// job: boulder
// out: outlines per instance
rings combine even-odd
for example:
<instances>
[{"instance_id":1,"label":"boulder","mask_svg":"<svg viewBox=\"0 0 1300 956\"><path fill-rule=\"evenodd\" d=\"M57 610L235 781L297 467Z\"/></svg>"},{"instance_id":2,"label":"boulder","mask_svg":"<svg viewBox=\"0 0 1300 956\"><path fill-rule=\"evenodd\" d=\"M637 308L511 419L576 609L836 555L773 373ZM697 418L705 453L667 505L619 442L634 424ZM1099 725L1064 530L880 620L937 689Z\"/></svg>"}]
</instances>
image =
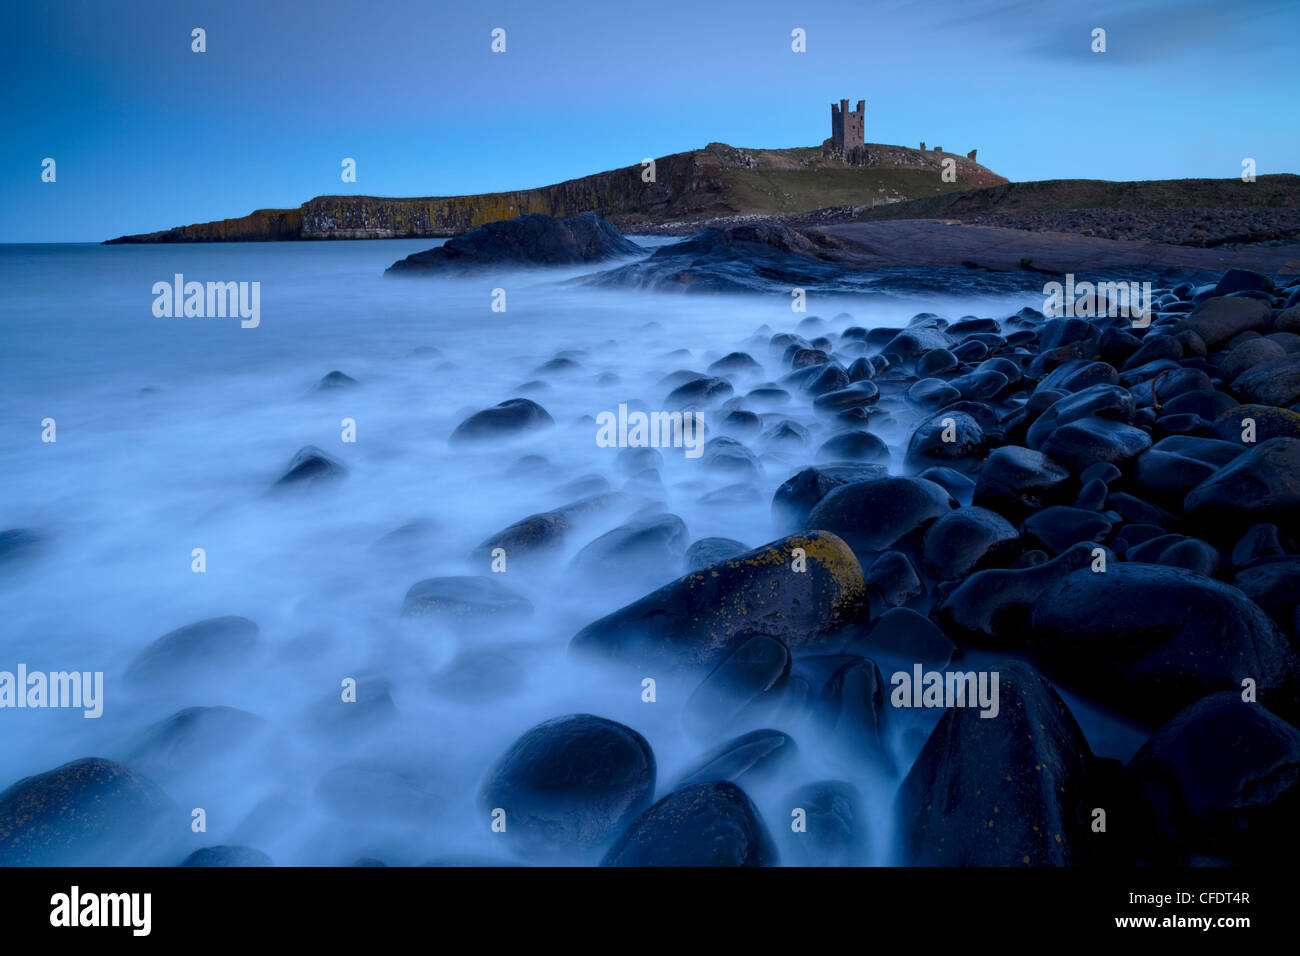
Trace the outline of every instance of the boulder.
<instances>
[{"instance_id":1,"label":"boulder","mask_svg":"<svg viewBox=\"0 0 1300 956\"><path fill-rule=\"evenodd\" d=\"M527 731L501 756L487 774L479 796L479 806L490 812L500 807L506 814L506 838L513 851L528 858L548 860L581 859L599 851L649 805L655 788L656 762L649 745L637 731L616 722L585 713L549 719Z\"/></svg>"},{"instance_id":2,"label":"boulder","mask_svg":"<svg viewBox=\"0 0 1300 956\"><path fill-rule=\"evenodd\" d=\"M843 540L822 530L792 535L688 575L585 627L571 640L570 651L617 660L641 668L713 667L753 636L761 634L779 639L792 650L820 646L852 617L866 593L861 565ZM803 571L794 571L795 562L802 562Z\"/></svg>"}]
</instances>

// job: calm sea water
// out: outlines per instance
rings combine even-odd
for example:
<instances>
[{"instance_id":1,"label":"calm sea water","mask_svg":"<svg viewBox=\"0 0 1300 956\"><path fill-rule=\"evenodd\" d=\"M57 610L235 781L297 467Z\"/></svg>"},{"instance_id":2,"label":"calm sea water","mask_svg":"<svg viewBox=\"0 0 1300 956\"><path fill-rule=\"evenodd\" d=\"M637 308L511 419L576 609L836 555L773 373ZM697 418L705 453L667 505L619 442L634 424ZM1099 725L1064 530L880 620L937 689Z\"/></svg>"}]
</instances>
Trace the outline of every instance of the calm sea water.
<instances>
[{"instance_id":1,"label":"calm sea water","mask_svg":"<svg viewBox=\"0 0 1300 956\"><path fill-rule=\"evenodd\" d=\"M642 704L639 683L570 664L564 650L576 629L670 579L594 585L567 569L568 556L628 514L611 514L551 567L499 576L532 601L537 613L523 624L456 630L404 620L398 614L407 588L424 577L486 572L468 561L474 545L517 519L577 498L564 484L590 475L623 489L616 450L597 446L593 416L631 400L662 409L667 375L745 347L766 369L737 379L737 395L784 372L765 348L743 345L761 324L792 331L803 315L792 313L788 291L738 298L592 290L570 281L587 270L500 274L465 280L391 280L381 274L389 263L432 244L422 241L149 246L0 246L0 528L32 528L48 541L40 556L0 576L0 669L105 671L104 717L59 710L0 712L0 787L82 756L131 757L149 727L188 706L228 705L257 715L260 729L227 750L161 772L159 782L181 809L205 808L209 832L141 849L137 862L172 863L197 846L247 842L282 864L339 864L367 855L406 865L456 853L502 856L474 798L485 770L512 740L540 719L586 711L626 722L648 738L659 762L659 793L711 743L684 734L676 707ZM753 502L702 505L699 498L736 480L666 449L661 489L633 488L637 507L679 514L694 539L719 534L756 546L778 537L768 511L773 489L811 460L811 454L780 457L752 445L763 466ZM245 615L261 626L260 646L237 675L147 693L124 685L121 675L139 650L175 627L224 614ZM849 325L903 324L918 311L1003 317L1043 296L1023 291L993 296L812 296L808 306L837 332ZM195 281L260 281L260 327L244 330L235 318L156 318L151 287L177 273ZM548 408L558 428L504 447L452 448L446 439L465 415L523 393ZM853 778L868 793L878 861L885 859L893 782L865 780L821 755L809 730L798 769L776 789L753 794L777 827L789 816L775 798L807 780ZM300 446L315 444L348 466L350 476L336 488L287 499L265 495ZM346 677L388 685L397 714L351 733L330 731ZM438 693L437 677L477 651L491 654L481 688L467 696ZM430 530L410 553L394 554L371 547L385 534L417 520ZM359 381L354 389L317 394L318 380L336 368ZM788 415L814 429L814 449L829 433L801 399ZM549 377L534 370L562 351L581 368ZM523 477L510 466L525 454L545 456L544 472ZM506 312L491 311L493 288L506 289ZM190 569L195 547L206 550L206 573ZM44 419L56 421L57 442L41 441ZM906 432L889 439L897 471ZM343 419L355 421L356 443L342 442Z\"/></svg>"}]
</instances>

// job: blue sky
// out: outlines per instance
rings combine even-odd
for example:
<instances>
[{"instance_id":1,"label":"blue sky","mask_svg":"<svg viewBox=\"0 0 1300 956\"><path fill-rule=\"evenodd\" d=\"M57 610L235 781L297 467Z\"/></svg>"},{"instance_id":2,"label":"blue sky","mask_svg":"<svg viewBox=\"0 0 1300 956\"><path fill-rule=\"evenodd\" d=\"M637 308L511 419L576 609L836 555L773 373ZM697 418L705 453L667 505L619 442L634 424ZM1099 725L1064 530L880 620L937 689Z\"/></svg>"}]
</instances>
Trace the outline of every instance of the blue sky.
<instances>
[{"instance_id":1,"label":"blue sky","mask_svg":"<svg viewBox=\"0 0 1300 956\"><path fill-rule=\"evenodd\" d=\"M1243 157L1254 157L1259 173L1300 172L1300 78L1295 59L1300 7L1295 1L1066 3L969 0L956 2L798 3L759 0L479 3L403 0L280 2L157 0L68 2L6 3L0 17L0 64L5 88L0 163L0 242L89 241L300 204L315 195L345 193L393 196L449 195L542 185L720 141L747 148L813 145L828 137L830 101L867 99L867 141L978 150L981 163L1014 180L1065 178L1144 179L1239 176ZM343 157L357 159L357 183L339 181ZM1107 53L1089 51L1094 27L1107 30ZM207 53L191 52L192 28L206 29ZM44 157L57 160L57 182L40 182ZM494 27L507 30L504 55L489 50ZM791 52L791 30L806 30L807 53Z\"/></svg>"}]
</instances>

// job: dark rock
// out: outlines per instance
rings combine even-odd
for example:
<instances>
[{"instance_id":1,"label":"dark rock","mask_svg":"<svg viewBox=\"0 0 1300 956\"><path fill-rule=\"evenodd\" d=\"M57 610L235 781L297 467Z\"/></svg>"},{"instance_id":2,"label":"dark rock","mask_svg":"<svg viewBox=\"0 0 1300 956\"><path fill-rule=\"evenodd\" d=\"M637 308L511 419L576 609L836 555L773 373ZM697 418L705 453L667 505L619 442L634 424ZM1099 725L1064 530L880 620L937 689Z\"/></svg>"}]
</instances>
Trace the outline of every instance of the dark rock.
<instances>
[{"instance_id":1,"label":"dark rock","mask_svg":"<svg viewBox=\"0 0 1300 956\"><path fill-rule=\"evenodd\" d=\"M851 783L833 780L807 784L786 797L791 810L803 810L803 829L791 833L786 841L792 864L799 866L862 866L866 864L869 848L868 825L860 793Z\"/></svg>"},{"instance_id":2,"label":"dark rock","mask_svg":"<svg viewBox=\"0 0 1300 956\"><path fill-rule=\"evenodd\" d=\"M164 780L195 771L207 762L240 746L264 726L263 721L252 714L232 707L188 707L147 729L138 743L131 748L125 759L127 764L152 779Z\"/></svg>"},{"instance_id":3,"label":"dark rock","mask_svg":"<svg viewBox=\"0 0 1300 956\"><path fill-rule=\"evenodd\" d=\"M95 866L122 865L128 857L146 845L149 835L169 811L170 801L153 783L126 767L103 758L84 758L18 781L0 794L0 866Z\"/></svg>"},{"instance_id":4,"label":"dark rock","mask_svg":"<svg viewBox=\"0 0 1300 956\"><path fill-rule=\"evenodd\" d=\"M559 219L533 212L508 220L493 221L470 232L447 240L442 246L408 256L389 267L384 275L405 275L440 272L464 272L502 265L521 266L551 266L600 261L611 258L645 254L646 250L624 238L616 228L594 213Z\"/></svg>"},{"instance_id":5,"label":"dark rock","mask_svg":"<svg viewBox=\"0 0 1300 956\"><path fill-rule=\"evenodd\" d=\"M216 670L228 669L245 659L258 642L259 629L255 622L240 616L225 616L200 621L169 632L156 640L137 655L126 671L125 680L129 683L164 683Z\"/></svg>"},{"instance_id":6,"label":"dark rock","mask_svg":"<svg viewBox=\"0 0 1300 956\"><path fill-rule=\"evenodd\" d=\"M712 363L707 370L712 376L732 372L738 372L761 371L761 366L751 356L744 352L732 352Z\"/></svg>"},{"instance_id":7,"label":"dark rock","mask_svg":"<svg viewBox=\"0 0 1300 956\"><path fill-rule=\"evenodd\" d=\"M868 658L861 658L844 664L832 674L821 691L819 713L827 742L843 756L871 767L881 773L892 775L896 771L885 744L887 715L885 682L875 662Z\"/></svg>"},{"instance_id":8,"label":"dark rock","mask_svg":"<svg viewBox=\"0 0 1300 956\"><path fill-rule=\"evenodd\" d=\"M726 560L748 550L746 545L733 539L721 537L709 537L697 540L688 547L685 553L685 565L687 572L695 571Z\"/></svg>"},{"instance_id":9,"label":"dark rock","mask_svg":"<svg viewBox=\"0 0 1300 956\"><path fill-rule=\"evenodd\" d=\"M665 407L669 409L681 409L705 406L719 401L733 394L733 386L725 378L713 377L701 377L690 380L671 391L665 399Z\"/></svg>"},{"instance_id":10,"label":"dark rock","mask_svg":"<svg viewBox=\"0 0 1300 956\"><path fill-rule=\"evenodd\" d=\"M965 507L942 516L929 527L924 539L924 555L926 563L940 580L951 580L991 566L999 566L1015 557L1020 551L1019 536L1014 526L995 512L979 507Z\"/></svg>"},{"instance_id":11,"label":"dark rock","mask_svg":"<svg viewBox=\"0 0 1300 956\"><path fill-rule=\"evenodd\" d=\"M955 355L947 349L935 349L922 356L917 362L916 366L917 374L924 378L931 377L958 368L959 362Z\"/></svg>"},{"instance_id":12,"label":"dark rock","mask_svg":"<svg viewBox=\"0 0 1300 956\"><path fill-rule=\"evenodd\" d=\"M1060 866L1086 864L1094 859L1083 805L1093 771L1092 753L1072 714L1051 686L1026 664L1005 661L998 666L999 708L997 719L985 719L977 707L954 707L945 712L900 788L897 803L903 863L924 866Z\"/></svg>"},{"instance_id":13,"label":"dark rock","mask_svg":"<svg viewBox=\"0 0 1300 956\"><path fill-rule=\"evenodd\" d=\"M951 659L956 649L952 642L933 622L910 608L891 608L874 621L866 633L851 641L845 648L845 653L873 658L880 654L922 663L926 667L945 667Z\"/></svg>"},{"instance_id":14,"label":"dark rock","mask_svg":"<svg viewBox=\"0 0 1300 956\"><path fill-rule=\"evenodd\" d=\"M1263 523L1252 526L1238 541L1231 551L1231 561L1234 567L1242 568L1261 558L1281 556L1296 553L1296 545L1294 541L1284 536L1276 525Z\"/></svg>"},{"instance_id":15,"label":"dark rock","mask_svg":"<svg viewBox=\"0 0 1300 956\"><path fill-rule=\"evenodd\" d=\"M790 530L803 527L809 512L833 490L841 485L884 477L888 474L888 469L881 465L857 463L806 468L785 481L773 494L772 513L783 530Z\"/></svg>"},{"instance_id":16,"label":"dark rock","mask_svg":"<svg viewBox=\"0 0 1300 956\"><path fill-rule=\"evenodd\" d=\"M530 858L559 859L596 853L645 809L653 797L656 775L655 757L642 735L619 723L587 714L575 714L544 721L523 734L489 770L479 796L479 805L486 810L504 809L506 818L506 836L514 852Z\"/></svg>"},{"instance_id":17,"label":"dark rock","mask_svg":"<svg viewBox=\"0 0 1300 956\"><path fill-rule=\"evenodd\" d=\"M913 564L906 554L898 551L885 551L879 555L871 565L865 576L867 591L873 607L882 604L887 607L900 606L921 596L924 592L924 586Z\"/></svg>"},{"instance_id":18,"label":"dark rock","mask_svg":"<svg viewBox=\"0 0 1300 956\"><path fill-rule=\"evenodd\" d=\"M620 581L632 577L670 577L682 563L688 538L687 529L683 521L675 514L659 514L624 524L598 537L577 553L570 566L573 570L595 581Z\"/></svg>"},{"instance_id":19,"label":"dark rock","mask_svg":"<svg viewBox=\"0 0 1300 956\"><path fill-rule=\"evenodd\" d=\"M792 650L815 646L843 627L866 593L861 566L844 541L822 530L789 536L688 575L585 627L571 641L571 651L610 657L643 667L711 667L754 635L763 634L780 639ZM805 562L803 572L793 572L795 561Z\"/></svg>"},{"instance_id":20,"label":"dark rock","mask_svg":"<svg viewBox=\"0 0 1300 956\"><path fill-rule=\"evenodd\" d=\"M931 522L952 510L956 504L943 486L917 478L888 477L844 485L833 490L814 507L807 518L806 527L810 530L832 531L856 551L881 551L890 549L911 534L921 532Z\"/></svg>"},{"instance_id":21,"label":"dark rock","mask_svg":"<svg viewBox=\"0 0 1300 956\"><path fill-rule=\"evenodd\" d=\"M879 387L871 381L861 380L839 389L821 393L814 400L813 405L817 410L829 412L872 405L879 399Z\"/></svg>"},{"instance_id":22,"label":"dark rock","mask_svg":"<svg viewBox=\"0 0 1300 956\"><path fill-rule=\"evenodd\" d=\"M962 398L960 390L939 379L933 378L926 378L916 382L907 390L907 399L920 408L938 408L956 401Z\"/></svg>"},{"instance_id":23,"label":"dark rock","mask_svg":"<svg viewBox=\"0 0 1300 956\"><path fill-rule=\"evenodd\" d=\"M285 472L274 484L273 489L284 490L332 483L348 475L346 467L315 446L309 445L299 450L289 464Z\"/></svg>"},{"instance_id":24,"label":"dark rock","mask_svg":"<svg viewBox=\"0 0 1300 956\"><path fill-rule=\"evenodd\" d=\"M184 867L274 867L274 862L264 853L251 847L219 845L199 849L190 854L179 866Z\"/></svg>"},{"instance_id":25,"label":"dark rock","mask_svg":"<svg viewBox=\"0 0 1300 956\"><path fill-rule=\"evenodd\" d=\"M1187 328L1197 333L1209 349L1216 349L1240 333L1249 330L1260 332L1265 330L1271 311L1267 304L1251 299L1216 296L1201 301L1176 328L1177 332Z\"/></svg>"},{"instance_id":26,"label":"dark rock","mask_svg":"<svg viewBox=\"0 0 1300 956\"><path fill-rule=\"evenodd\" d=\"M1071 477L1067 469L1038 451L1016 446L1004 446L994 450L989 456L978 478L973 499L975 504L997 511L1009 517L1018 519L1029 512L1043 507L1060 496Z\"/></svg>"},{"instance_id":27,"label":"dark rock","mask_svg":"<svg viewBox=\"0 0 1300 956\"><path fill-rule=\"evenodd\" d=\"M1010 569L988 569L972 575L945 597L935 612L935 619L944 632L962 643L985 647L1022 648L1027 640L1026 629L1032 608L1041 595L1077 569L1093 567L1096 560L1091 543L1083 543L1070 548L1053 559ZM1103 549L1107 564L1114 561L1113 555Z\"/></svg>"},{"instance_id":28,"label":"dark rock","mask_svg":"<svg viewBox=\"0 0 1300 956\"><path fill-rule=\"evenodd\" d=\"M1282 630L1295 634L1296 608L1300 600L1300 557L1284 557L1262 562L1241 570L1234 577L1232 583L1274 619Z\"/></svg>"},{"instance_id":29,"label":"dark rock","mask_svg":"<svg viewBox=\"0 0 1300 956\"><path fill-rule=\"evenodd\" d=\"M1293 534L1300 529L1300 438L1274 438L1259 444L1224 467L1189 492L1184 503L1186 514L1194 520L1210 522L1224 529L1238 530L1242 527L1261 522L1273 523Z\"/></svg>"},{"instance_id":30,"label":"dark rock","mask_svg":"<svg viewBox=\"0 0 1300 956\"><path fill-rule=\"evenodd\" d=\"M1127 389L1115 385L1101 384L1068 395L1050 405L1030 426L1026 434L1026 443L1029 447L1041 450L1045 442L1058 428L1075 421L1092 416L1128 423L1132 421L1136 408L1133 397Z\"/></svg>"},{"instance_id":31,"label":"dark rock","mask_svg":"<svg viewBox=\"0 0 1300 956\"><path fill-rule=\"evenodd\" d=\"M1224 441L1242 443L1249 423L1256 443L1262 443L1275 438L1300 438L1300 411L1264 405L1237 405L1224 412L1213 421L1211 428L1214 437Z\"/></svg>"},{"instance_id":32,"label":"dark rock","mask_svg":"<svg viewBox=\"0 0 1300 956\"><path fill-rule=\"evenodd\" d=\"M745 786L769 779L779 774L796 756L798 751L793 739L783 732L769 729L759 729L729 740L712 749L679 778L672 789L713 781L725 781Z\"/></svg>"},{"instance_id":33,"label":"dark rock","mask_svg":"<svg viewBox=\"0 0 1300 956\"><path fill-rule=\"evenodd\" d=\"M880 438L866 431L852 431L836 435L829 439L818 449L815 457L818 462L857 460L873 463L888 464L890 457L889 447Z\"/></svg>"},{"instance_id":34,"label":"dark rock","mask_svg":"<svg viewBox=\"0 0 1300 956\"><path fill-rule=\"evenodd\" d=\"M554 426L554 420L544 408L531 400L523 398L513 398L487 409L475 413L456 427L449 440L453 442L478 441L518 435Z\"/></svg>"},{"instance_id":35,"label":"dark rock","mask_svg":"<svg viewBox=\"0 0 1300 956\"><path fill-rule=\"evenodd\" d=\"M0 568L16 565L38 555L47 542L42 535L29 529L15 528L0 532Z\"/></svg>"},{"instance_id":36,"label":"dark rock","mask_svg":"<svg viewBox=\"0 0 1300 956\"><path fill-rule=\"evenodd\" d=\"M1046 508L1026 518L1023 527L1025 534L1045 545L1050 552L1060 554L1079 542L1105 542L1112 529L1112 522L1102 514L1084 509L1058 505Z\"/></svg>"},{"instance_id":37,"label":"dark rock","mask_svg":"<svg viewBox=\"0 0 1300 956\"><path fill-rule=\"evenodd\" d=\"M402 616L430 618L445 623L497 620L509 620L532 615L533 604L491 575L474 576L455 576L425 579L411 586L404 599Z\"/></svg>"},{"instance_id":38,"label":"dark rock","mask_svg":"<svg viewBox=\"0 0 1300 956\"><path fill-rule=\"evenodd\" d=\"M1179 568L1133 563L1116 563L1100 574L1086 568L1072 573L1041 594L1034 606L1029 630L1034 655L1047 672L1096 701L1147 724L1157 725L1205 694L1225 689L1240 689L1244 677L1256 680L1262 701L1276 700L1289 707L1300 688L1300 659L1266 615L1239 590Z\"/></svg>"},{"instance_id":39,"label":"dark rock","mask_svg":"<svg viewBox=\"0 0 1300 956\"><path fill-rule=\"evenodd\" d=\"M1129 461L1151 446L1151 438L1144 430L1118 422L1094 417L1088 417L1073 421L1054 430L1043 443L1042 452L1078 472L1100 461L1117 464Z\"/></svg>"},{"instance_id":40,"label":"dark rock","mask_svg":"<svg viewBox=\"0 0 1300 956\"><path fill-rule=\"evenodd\" d=\"M1222 276L1214 288L1215 295L1224 296L1236 292L1251 290L1267 292L1273 291L1275 287L1274 281L1268 276L1248 270L1234 268L1226 271Z\"/></svg>"},{"instance_id":41,"label":"dark rock","mask_svg":"<svg viewBox=\"0 0 1300 956\"><path fill-rule=\"evenodd\" d=\"M760 635L746 641L717 666L695 690L685 704L682 717L687 728L698 735L703 735L726 727L745 710L765 698L771 701L789 676L791 659L789 652L779 640Z\"/></svg>"},{"instance_id":42,"label":"dark rock","mask_svg":"<svg viewBox=\"0 0 1300 956\"><path fill-rule=\"evenodd\" d=\"M910 438L906 458L907 468L918 471L932 465L945 465L961 471L972 472L978 468L988 442L984 429L972 415L959 411L944 411L933 416L917 428Z\"/></svg>"},{"instance_id":43,"label":"dark rock","mask_svg":"<svg viewBox=\"0 0 1300 956\"><path fill-rule=\"evenodd\" d=\"M1199 699L1177 714L1148 740L1125 768L1125 777L1136 797L1130 830L1140 843L1141 855L1148 863L1186 865L1197 857L1209 857L1237 865L1263 865L1300 849L1293 821L1300 783L1300 732L1258 703L1245 703L1238 692L1225 691Z\"/></svg>"},{"instance_id":44,"label":"dark rock","mask_svg":"<svg viewBox=\"0 0 1300 956\"><path fill-rule=\"evenodd\" d=\"M326 374L317 385L317 391L331 391L350 388L359 384L357 380L339 370L335 370Z\"/></svg>"},{"instance_id":45,"label":"dark rock","mask_svg":"<svg viewBox=\"0 0 1300 956\"><path fill-rule=\"evenodd\" d=\"M489 561L497 548L504 549L508 562L522 560L526 563L543 558L553 559L556 553L563 549L571 533L588 519L627 507L632 499L621 493L606 493L588 496L557 509L528 516L489 537L476 548L470 557L480 564Z\"/></svg>"},{"instance_id":46,"label":"dark rock","mask_svg":"<svg viewBox=\"0 0 1300 956\"><path fill-rule=\"evenodd\" d=\"M711 782L690 785L668 795L635 820L602 859L602 866L769 866L778 864L778 855L753 803L739 787L729 782Z\"/></svg>"},{"instance_id":47,"label":"dark rock","mask_svg":"<svg viewBox=\"0 0 1300 956\"><path fill-rule=\"evenodd\" d=\"M1231 389L1247 402L1278 406L1285 406L1300 400L1300 354L1286 356L1254 365L1233 380Z\"/></svg>"},{"instance_id":48,"label":"dark rock","mask_svg":"<svg viewBox=\"0 0 1300 956\"><path fill-rule=\"evenodd\" d=\"M920 472L917 476L922 479L931 481L942 486L963 506L969 506L973 497L975 486L975 482L970 478L952 468L941 466L931 466Z\"/></svg>"}]
</instances>

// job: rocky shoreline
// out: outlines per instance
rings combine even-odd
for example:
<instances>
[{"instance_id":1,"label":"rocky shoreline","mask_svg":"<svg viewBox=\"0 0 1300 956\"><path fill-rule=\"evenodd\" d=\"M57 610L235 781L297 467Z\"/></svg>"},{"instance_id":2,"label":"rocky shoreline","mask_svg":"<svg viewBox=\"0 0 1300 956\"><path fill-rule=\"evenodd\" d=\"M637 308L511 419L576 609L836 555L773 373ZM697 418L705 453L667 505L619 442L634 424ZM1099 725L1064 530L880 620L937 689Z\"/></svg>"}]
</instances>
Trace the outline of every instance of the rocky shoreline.
<instances>
[{"instance_id":1,"label":"rocky shoreline","mask_svg":"<svg viewBox=\"0 0 1300 956\"><path fill-rule=\"evenodd\" d=\"M505 853L486 860L450 855L431 864L854 865L865 863L886 823L892 862L905 865L1256 865L1296 849L1292 818L1300 777L1300 282L1233 268L1209 283L1176 282L1156 289L1152 321L1136 323L1093 294L1070 304L1074 315L915 316L897 327L861 327L847 313L766 327L706 368L666 374L661 407L708 422L700 468L731 476L730 496L753 495L760 470L784 461L788 476L770 500L776 534L754 548L754 527L691 542L681 518L664 508L657 449L621 448L622 489L597 482L560 509L525 516L465 549L471 574L412 582L399 616L477 632L530 618L534 605L488 568L501 555L523 569L565 560L586 580L658 568L668 580L567 636L571 665L624 675L643 701L671 710L699 759L669 780L641 730L595 713L561 713L527 728L478 781L461 781L485 829L500 820ZM91 756L15 782L0 794L0 865L112 863L177 823L178 810L155 780L176 759L256 734L258 719L227 707L185 709L116 759ZM242 667L262 638L254 620L230 616L193 622L141 648L123 681L140 692ZM354 767L324 775L318 793L352 822L380 806L388 823L418 820L441 800L421 779ZM555 430L556 420L539 401L516 396L469 416L447 439L474 448ZM277 495L312 495L348 478L342 463L308 445L272 486ZM1139 732L1146 742L1126 761L1084 733L1077 701ZM267 865L273 861L252 846L218 844L167 862L189 865ZM434 694L508 685L508 669L494 664L434 683ZM944 673L978 677L981 707L943 697ZM32 561L22 528L0 534L0 561ZM380 685L362 719L383 725L393 704ZM561 377L579 362L558 354L540 374ZM916 673L916 692L900 693L899 676ZM894 449L881 436L902 430L907 440Z\"/></svg>"}]
</instances>

